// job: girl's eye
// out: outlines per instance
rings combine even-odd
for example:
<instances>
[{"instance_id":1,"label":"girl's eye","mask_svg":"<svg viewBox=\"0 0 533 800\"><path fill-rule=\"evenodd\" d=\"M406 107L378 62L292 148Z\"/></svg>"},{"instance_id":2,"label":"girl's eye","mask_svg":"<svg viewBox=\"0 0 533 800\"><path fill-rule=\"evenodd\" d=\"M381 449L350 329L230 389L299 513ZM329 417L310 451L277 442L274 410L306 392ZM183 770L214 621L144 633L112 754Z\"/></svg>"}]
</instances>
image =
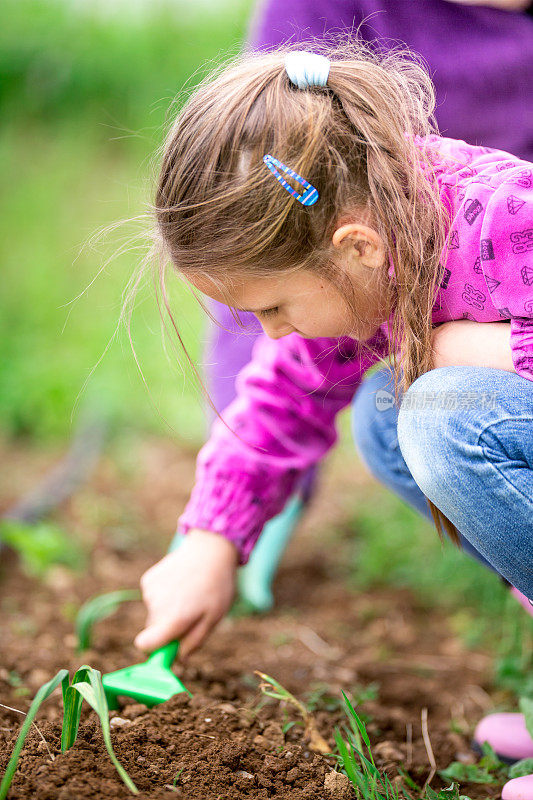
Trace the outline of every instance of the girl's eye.
<instances>
[{"instance_id":1,"label":"girl's eye","mask_svg":"<svg viewBox=\"0 0 533 800\"><path fill-rule=\"evenodd\" d=\"M278 313L279 309L279 307L272 307L274 308L266 309L261 311L257 314L263 317L269 317L274 315Z\"/></svg>"}]
</instances>

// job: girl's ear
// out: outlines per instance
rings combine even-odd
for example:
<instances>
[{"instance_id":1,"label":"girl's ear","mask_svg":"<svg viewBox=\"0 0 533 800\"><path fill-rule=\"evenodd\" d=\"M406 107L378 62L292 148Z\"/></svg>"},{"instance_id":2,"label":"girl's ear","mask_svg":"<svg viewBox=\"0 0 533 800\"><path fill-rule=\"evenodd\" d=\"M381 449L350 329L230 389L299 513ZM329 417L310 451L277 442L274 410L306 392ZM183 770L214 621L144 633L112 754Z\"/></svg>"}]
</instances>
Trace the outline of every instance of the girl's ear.
<instances>
[{"instance_id":1,"label":"girl's ear","mask_svg":"<svg viewBox=\"0 0 533 800\"><path fill-rule=\"evenodd\" d=\"M344 254L350 264L357 264L371 268L381 267L386 261L386 250L382 239L374 229L359 223L347 223L337 228L334 233L332 239L333 246Z\"/></svg>"}]
</instances>

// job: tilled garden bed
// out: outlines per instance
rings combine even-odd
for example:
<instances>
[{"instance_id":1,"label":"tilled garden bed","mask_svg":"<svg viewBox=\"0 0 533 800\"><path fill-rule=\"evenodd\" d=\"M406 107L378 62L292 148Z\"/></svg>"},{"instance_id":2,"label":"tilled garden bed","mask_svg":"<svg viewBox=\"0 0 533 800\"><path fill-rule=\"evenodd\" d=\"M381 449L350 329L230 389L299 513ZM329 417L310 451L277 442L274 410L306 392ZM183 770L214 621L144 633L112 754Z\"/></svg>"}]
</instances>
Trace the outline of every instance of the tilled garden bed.
<instances>
[{"instance_id":1,"label":"tilled garden bed","mask_svg":"<svg viewBox=\"0 0 533 800\"><path fill-rule=\"evenodd\" d=\"M432 760L440 770L454 760L473 760L469 745L473 725L490 707L489 654L469 650L452 633L443 614L420 603L409 591L388 589L362 593L349 589L345 540L358 532L348 530L344 498L353 479L334 458L325 471L318 497L286 555L275 585L276 609L262 618L232 616L224 621L200 651L175 669L194 696L179 695L152 710L135 703L111 714L114 751L145 798L196 800L237 800L252 798L335 800L356 795L332 774L336 759L312 752L295 709L261 695L256 670L272 676L311 708L319 731L335 751L334 728L345 723L340 692L352 695L369 731L377 766L394 781L402 771L421 787L432 772ZM56 516L59 522L86 543L91 559L84 573L55 567L41 580L25 577L13 556L3 556L0 588L2 600L0 695L2 704L26 711L37 688L62 667L74 670L84 662L105 672L140 660L131 640L143 623L143 604L130 601L97 627L91 650L77 654L72 621L79 604L95 593L137 586L140 574L164 552L193 480L194 455L156 440L135 450L138 466L132 469L109 457L103 459L91 480ZM36 720L47 747L34 727L28 738L9 797L37 800L131 797L108 758L95 713L85 709L76 744L64 754L59 751L61 704L59 690L44 704ZM30 486L47 459L3 446L2 461L11 465L2 505L7 508L25 482ZM0 769L5 768L23 718L17 712L0 707ZM460 790L475 800L498 796L498 788L464 784ZM435 774L430 785L437 789L445 784ZM359 484L369 480L361 473Z\"/></svg>"}]
</instances>

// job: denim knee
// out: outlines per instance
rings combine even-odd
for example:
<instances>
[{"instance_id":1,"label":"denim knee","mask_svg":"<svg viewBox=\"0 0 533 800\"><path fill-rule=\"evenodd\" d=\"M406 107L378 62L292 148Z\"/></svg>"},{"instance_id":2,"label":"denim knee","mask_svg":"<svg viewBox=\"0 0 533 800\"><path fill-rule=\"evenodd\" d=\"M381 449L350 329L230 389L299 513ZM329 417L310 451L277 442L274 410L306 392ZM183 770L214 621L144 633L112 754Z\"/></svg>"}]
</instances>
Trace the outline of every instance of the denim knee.
<instances>
[{"instance_id":1,"label":"denim knee","mask_svg":"<svg viewBox=\"0 0 533 800\"><path fill-rule=\"evenodd\" d=\"M441 367L425 373L414 382L403 396L398 415L397 432L401 453L415 481L427 497L438 504L439 494L457 484L458 477L453 463L468 456L468 451L473 449L471 418L476 413L475 408L457 407L457 398L469 392L468 372L459 367Z\"/></svg>"}]
</instances>

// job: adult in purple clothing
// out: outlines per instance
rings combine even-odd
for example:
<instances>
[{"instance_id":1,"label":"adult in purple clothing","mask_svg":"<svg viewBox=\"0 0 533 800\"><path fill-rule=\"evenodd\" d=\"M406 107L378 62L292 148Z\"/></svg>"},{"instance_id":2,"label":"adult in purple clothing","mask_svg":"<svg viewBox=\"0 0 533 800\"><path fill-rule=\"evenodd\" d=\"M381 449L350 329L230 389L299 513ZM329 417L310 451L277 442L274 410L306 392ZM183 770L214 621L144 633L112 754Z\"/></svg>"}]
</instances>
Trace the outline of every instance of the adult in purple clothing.
<instances>
[{"instance_id":1,"label":"adult in purple clothing","mask_svg":"<svg viewBox=\"0 0 533 800\"><path fill-rule=\"evenodd\" d=\"M468 0L292 0L264 0L257 8L250 30L249 43L254 49L267 49L288 40L303 41L331 32L357 29L365 40L379 40L383 47L402 42L421 55L428 64L436 88L437 102L436 116L442 135L505 150L528 160L533 160L533 3L522 0L488 0L483 4ZM221 412L234 398L234 380L241 368L249 361L253 344L261 329L254 315L242 315L246 328L246 334L237 326L227 307L213 303L211 310L222 327L210 326L204 360L207 385L216 407Z\"/></svg>"},{"instance_id":2,"label":"adult in purple clothing","mask_svg":"<svg viewBox=\"0 0 533 800\"><path fill-rule=\"evenodd\" d=\"M443 135L508 151L533 162L533 3L528 0L428 0L291 0L265 0L259 4L251 26L249 41L254 49L267 49L288 40L296 42L341 30L357 30L365 40L378 40L383 47L404 43L422 56L428 65L436 88L437 103L436 118ZM222 411L233 400L235 376L250 359L252 347L262 328L253 315L242 315L247 329L247 335L238 327L226 306L212 302L211 309L221 328L211 324L205 354L205 369L208 388L218 410ZM486 739L504 757L511 760L533 755L533 743L521 714L495 714L479 722L475 737L480 744ZM511 780L503 789L503 800L533 799L533 775ZM373 448L372 434L366 431L357 442L364 453L364 435L368 438L367 453ZM418 498L406 488L403 497L417 507ZM387 484L377 467L373 472ZM359 412L364 412L363 401L359 401ZM399 485L389 487L398 492Z\"/></svg>"}]
</instances>

